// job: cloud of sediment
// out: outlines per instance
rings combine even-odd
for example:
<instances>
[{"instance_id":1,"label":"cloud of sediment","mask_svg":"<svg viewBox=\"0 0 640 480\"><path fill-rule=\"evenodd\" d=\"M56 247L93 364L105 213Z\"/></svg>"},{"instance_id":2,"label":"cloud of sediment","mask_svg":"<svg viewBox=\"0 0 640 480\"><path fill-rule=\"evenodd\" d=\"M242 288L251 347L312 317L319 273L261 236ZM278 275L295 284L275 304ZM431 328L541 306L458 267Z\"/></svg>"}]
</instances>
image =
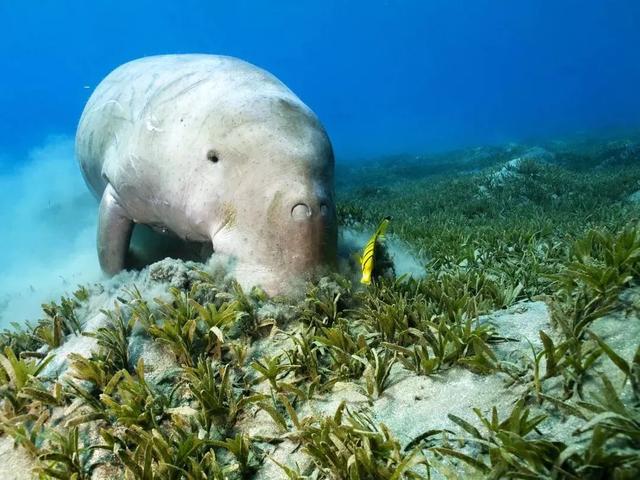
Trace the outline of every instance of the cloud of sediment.
<instances>
[{"instance_id":1,"label":"cloud of sediment","mask_svg":"<svg viewBox=\"0 0 640 480\"><path fill-rule=\"evenodd\" d=\"M0 169L0 310L0 327L6 327L12 322L22 323L39 318L41 310L40 305L75 289L77 285L98 280L101 276L95 252L96 213L97 205L84 183L74 157L72 138L64 136L58 136L47 139L42 145L32 148L25 159L3 158L4 168Z\"/></svg>"}]
</instances>

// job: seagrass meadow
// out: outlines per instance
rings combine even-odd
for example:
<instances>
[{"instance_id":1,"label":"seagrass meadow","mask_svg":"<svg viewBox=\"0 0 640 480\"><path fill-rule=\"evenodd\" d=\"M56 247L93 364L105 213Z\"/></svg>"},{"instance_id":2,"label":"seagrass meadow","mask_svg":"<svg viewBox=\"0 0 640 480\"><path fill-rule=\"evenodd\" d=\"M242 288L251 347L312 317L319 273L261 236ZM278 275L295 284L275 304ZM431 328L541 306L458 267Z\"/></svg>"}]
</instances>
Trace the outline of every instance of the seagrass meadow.
<instances>
[{"instance_id":1,"label":"seagrass meadow","mask_svg":"<svg viewBox=\"0 0 640 480\"><path fill-rule=\"evenodd\" d=\"M169 259L100 284L79 286L71 295L43 305L41 318L0 334L0 449L2 478L106 479L350 479L636 479L640 473L640 144L633 138L474 148L424 157L397 156L337 168L338 215L343 232L360 232L366 239L384 216L392 215L386 247L377 249L377 276L371 286L361 286L352 253L363 246L343 242L344 257L338 272L307 284L304 296L267 298L259 288L244 292L215 258L206 265ZM391 245L400 245L418 274L405 275Z\"/></svg>"}]
</instances>

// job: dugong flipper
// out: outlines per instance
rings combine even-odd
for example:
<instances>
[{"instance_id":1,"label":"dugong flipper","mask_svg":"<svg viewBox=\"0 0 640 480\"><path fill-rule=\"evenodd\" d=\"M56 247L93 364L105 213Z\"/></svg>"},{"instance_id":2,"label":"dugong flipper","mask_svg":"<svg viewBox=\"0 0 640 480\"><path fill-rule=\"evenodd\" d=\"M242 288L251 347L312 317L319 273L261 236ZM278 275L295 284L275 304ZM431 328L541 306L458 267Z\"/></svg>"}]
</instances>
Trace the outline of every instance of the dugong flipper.
<instances>
[{"instance_id":1,"label":"dugong flipper","mask_svg":"<svg viewBox=\"0 0 640 480\"><path fill-rule=\"evenodd\" d=\"M109 275L113 275L124 269L131 236L134 224L124 208L119 204L114 190L111 185L107 185L103 193L99 208L98 232L97 241L99 262L102 270Z\"/></svg>"},{"instance_id":2,"label":"dugong flipper","mask_svg":"<svg viewBox=\"0 0 640 480\"><path fill-rule=\"evenodd\" d=\"M76 154L87 185L100 200L98 239L98 253L101 267L108 274L114 274L124 268L134 224L146 225L159 232L172 234L186 241L208 243L216 253L230 257L235 265L235 275L242 284L260 284L270 293L282 292L296 279L304 276L318 267L335 262L337 237L334 195L334 158L329 138L316 116L304 103L273 75L235 58L211 55L168 55L138 59L119 67L107 76L94 91L83 112L76 138Z\"/></svg>"}]
</instances>

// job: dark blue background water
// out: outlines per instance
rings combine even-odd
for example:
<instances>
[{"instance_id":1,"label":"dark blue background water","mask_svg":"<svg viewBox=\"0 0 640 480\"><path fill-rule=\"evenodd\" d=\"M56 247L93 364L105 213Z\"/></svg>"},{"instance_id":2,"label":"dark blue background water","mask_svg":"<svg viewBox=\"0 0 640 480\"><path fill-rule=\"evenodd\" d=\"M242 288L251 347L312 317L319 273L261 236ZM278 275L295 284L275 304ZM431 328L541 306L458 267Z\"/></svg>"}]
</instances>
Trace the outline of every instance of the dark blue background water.
<instances>
[{"instance_id":1,"label":"dark blue background water","mask_svg":"<svg viewBox=\"0 0 640 480\"><path fill-rule=\"evenodd\" d=\"M399 0L377 1L186 0L174 1L0 0L0 153L18 154L50 133L72 134L91 88L114 67L136 57L162 53L205 52L238 56L272 71L318 113L328 129L340 158L387 152L442 149L449 146L518 140L532 136L551 136L604 128L634 127L640 124L640 1L550 0L508 1Z\"/></svg>"}]
</instances>

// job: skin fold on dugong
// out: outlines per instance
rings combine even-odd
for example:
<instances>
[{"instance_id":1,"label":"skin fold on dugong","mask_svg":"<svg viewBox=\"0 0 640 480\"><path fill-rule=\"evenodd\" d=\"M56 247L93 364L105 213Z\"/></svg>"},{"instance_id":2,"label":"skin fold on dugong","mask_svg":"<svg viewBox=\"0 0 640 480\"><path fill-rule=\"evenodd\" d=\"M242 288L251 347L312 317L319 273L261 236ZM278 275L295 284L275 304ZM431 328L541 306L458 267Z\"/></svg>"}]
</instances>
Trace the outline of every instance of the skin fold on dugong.
<instances>
[{"instance_id":1,"label":"skin fold on dugong","mask_svg":"<svg viewBox=\"0 0 640 480\"><path fill-rule=\"evenodd\" d=\"M273 75L239 59L212 55L166 55L138 59L118 67L101 82L88 101L79 123L76 139L76 154L86 183L100 201L97 242L99 261L104 272L112 275L124 269L134 224L146 225L159 232L173 234L185 241L211 243L214 253L229 256L235 263L234 275L242 285L261 285L269 294L282 293L295 281L335 261L337 237L334 184L334 159L330 140L315 114L291 91Z\"/></svg>"}]
</instances>

